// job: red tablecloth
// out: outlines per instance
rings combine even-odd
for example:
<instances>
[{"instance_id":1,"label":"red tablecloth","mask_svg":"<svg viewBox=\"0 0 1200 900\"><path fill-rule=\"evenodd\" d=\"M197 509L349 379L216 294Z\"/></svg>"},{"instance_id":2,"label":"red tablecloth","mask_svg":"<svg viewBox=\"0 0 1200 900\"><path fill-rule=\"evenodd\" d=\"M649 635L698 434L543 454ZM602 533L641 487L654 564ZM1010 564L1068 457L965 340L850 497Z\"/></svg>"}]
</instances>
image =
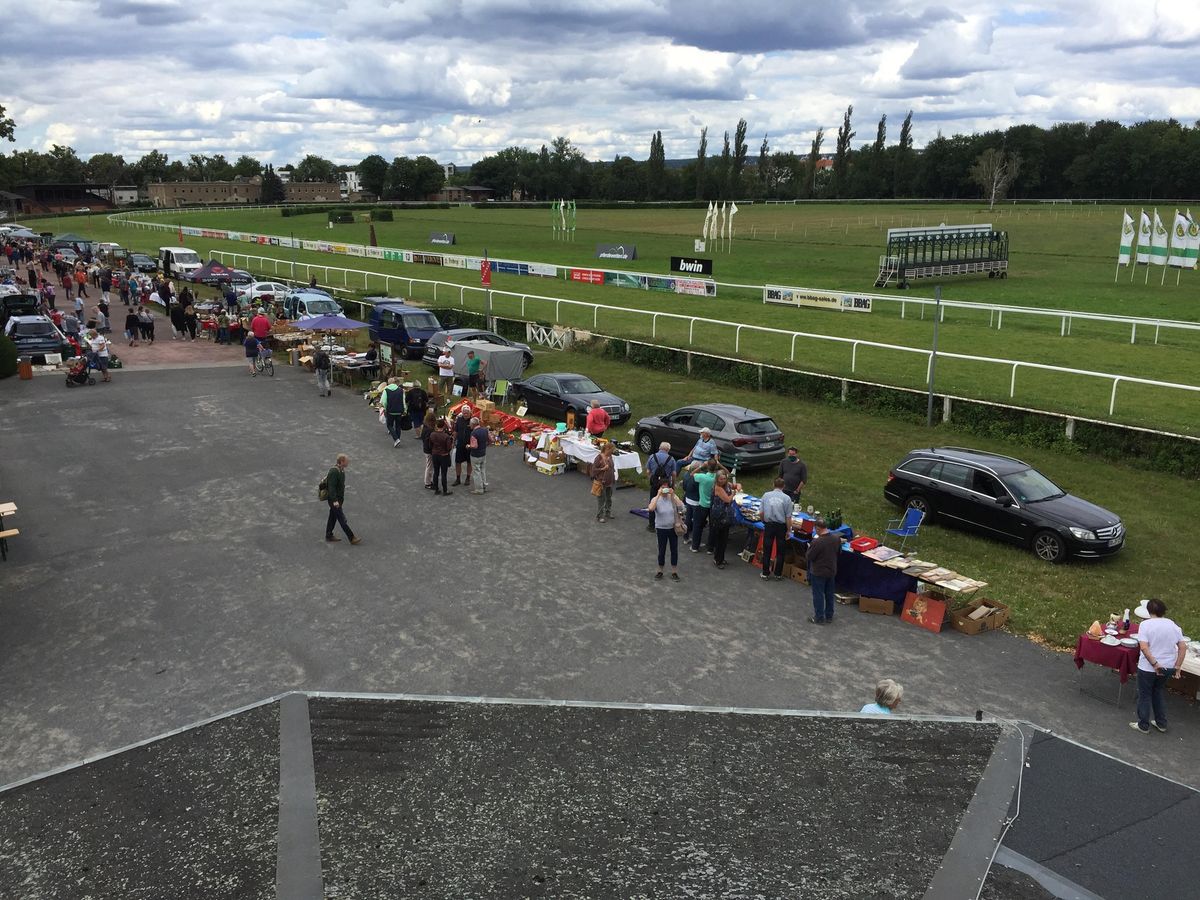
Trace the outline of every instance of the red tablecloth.
<instances>
[{"instance_id":1,"label":"red tablecloth","mask_svg":"<svg viewBox=\"0 0 1200 900\"><path fill-rule=\"evenodd\" d=\"M1121 683L1125 683L1137 669L1140 651L1139 647L1114 646L1102 644L1100 640L1093 639L1085 632L1078 636L1074 657L1076 667L1082 669L1085 662L1090 662L1116 670L1119 674ZM1132 622L1130 636L1136 634L1138 623Z\"/></svg>"}]
</instances>

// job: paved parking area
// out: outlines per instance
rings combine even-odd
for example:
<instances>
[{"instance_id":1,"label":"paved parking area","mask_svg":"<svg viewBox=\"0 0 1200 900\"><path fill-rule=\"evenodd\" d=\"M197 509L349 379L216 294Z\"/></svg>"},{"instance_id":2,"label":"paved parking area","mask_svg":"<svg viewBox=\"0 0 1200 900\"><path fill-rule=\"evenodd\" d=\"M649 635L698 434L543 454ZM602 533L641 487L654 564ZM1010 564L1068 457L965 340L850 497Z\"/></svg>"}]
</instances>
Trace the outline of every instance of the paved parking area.
<instances>
[{"instance_id":1,"label":"paved parking area","mask_svg":"<svg viewBox=\"0 0 1200 900\"><path fill-rule=\"evenodd\" d=\"M831 628L808 626L808 592L795 582L762 583L748 566L716 571L707 557L683 554L681 584L653 581L653 548L642 521L623 512L644 499L632 490L616 492L617 520L599 526L584 477L542 477L521 463L515 447L492 450L488 495L438 498L421 488L422 455L415 439L396 450L361 398L343 389L319 399L311 377L280 365L276 378L253 378L229 365L185 368L135 367L114 374L114 383L67 391L58 377L0 383L0 499L18 502L20 534L0 572L0 785L105 751L288 689L527 697L857 711L880 676L894 676L906 686L905 709L910 713L987 714L1026 719L1191 785L1200 785L1193 752L1200 726L1197 710L1173 700L1171 734L1142 736L1129 731L1130 700L1120 709L1077 692L1072 660L1009 634L934 635L891 619L847 610ZM326 544L315 485L340 450L349 453L347 514L363 545ZM205 353L196 363L231 361Z\"/></svg>"}]
</instances>

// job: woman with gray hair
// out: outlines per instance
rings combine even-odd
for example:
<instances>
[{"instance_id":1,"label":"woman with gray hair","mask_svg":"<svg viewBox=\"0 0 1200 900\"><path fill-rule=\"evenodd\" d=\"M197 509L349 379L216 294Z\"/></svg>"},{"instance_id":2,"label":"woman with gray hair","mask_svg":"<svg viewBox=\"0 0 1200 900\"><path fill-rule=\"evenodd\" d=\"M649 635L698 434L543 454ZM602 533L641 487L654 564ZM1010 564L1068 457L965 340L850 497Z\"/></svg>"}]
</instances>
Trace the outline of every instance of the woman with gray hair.
<instances>
[{"instance_id":1,"label":"woman with gray hair","mask_svg":"<svg viewBox=\"0 0 1200 900\"><path fill-rule=\"evenodd\" d=\"M901 702L903 694L903 687L891 678L881 680L877 683L875 693L875 702L866 704L861 708L860 713L867 714L890 715Z\"/></svg>"}]
</instances>

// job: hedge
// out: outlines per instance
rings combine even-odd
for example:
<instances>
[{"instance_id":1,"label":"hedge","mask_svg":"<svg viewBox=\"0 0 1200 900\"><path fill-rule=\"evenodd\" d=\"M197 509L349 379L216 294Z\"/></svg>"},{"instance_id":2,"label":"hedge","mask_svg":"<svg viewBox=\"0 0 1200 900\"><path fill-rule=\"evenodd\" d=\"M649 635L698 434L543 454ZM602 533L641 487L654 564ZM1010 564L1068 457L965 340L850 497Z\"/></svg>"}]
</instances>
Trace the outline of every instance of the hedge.
<instances>
[{"instance_id":1,"label":"hedge","mask_svg":"<svg viewBox=\"0 0 1200 900\"><path fill-rule=\"evenodd\" d=\"M17 373L18 359L18 351L16 345L9 336L0 333L0 379L9 377Z\"/></svg>"}]
</instances>

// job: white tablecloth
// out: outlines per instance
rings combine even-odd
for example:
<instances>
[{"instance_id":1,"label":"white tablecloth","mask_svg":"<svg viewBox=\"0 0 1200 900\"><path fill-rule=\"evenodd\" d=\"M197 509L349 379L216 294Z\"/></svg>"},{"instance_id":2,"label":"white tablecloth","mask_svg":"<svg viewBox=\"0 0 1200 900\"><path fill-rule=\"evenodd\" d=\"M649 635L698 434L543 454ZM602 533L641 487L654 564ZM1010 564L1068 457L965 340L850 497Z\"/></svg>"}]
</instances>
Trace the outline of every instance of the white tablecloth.
<instances>
[{"instance_id":1,"label":"white tablecloth","mask_svg":"<svg viewBox=\"0 0 1200 900\"><path fill-rule=\"evenodd\" d=\"M590 463L599 455L599 450L586 438L578 438L568 434L558 435L561 448L568 457L575 460ZM643 469L640 457L636 452L628 451L616 451L613 456L615 467L618 472L624 469L629 469L639 472ZM544 432L539 438L538 449L544 448L552 435Z\"/></svg>"}]
</instances>

